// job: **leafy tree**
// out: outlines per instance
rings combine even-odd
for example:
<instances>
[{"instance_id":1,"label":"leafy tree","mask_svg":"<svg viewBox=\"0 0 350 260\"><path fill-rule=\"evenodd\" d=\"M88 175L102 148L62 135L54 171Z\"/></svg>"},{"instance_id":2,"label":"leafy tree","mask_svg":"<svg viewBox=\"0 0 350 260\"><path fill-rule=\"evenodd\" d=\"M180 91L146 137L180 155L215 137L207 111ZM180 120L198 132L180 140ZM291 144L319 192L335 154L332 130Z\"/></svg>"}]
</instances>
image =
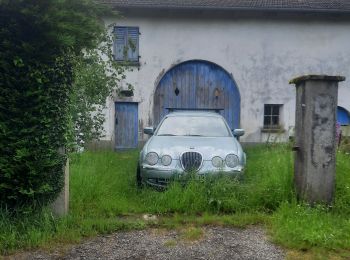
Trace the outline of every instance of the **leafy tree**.
<instances>
[{"instance_id":1,"label":"leafy tree","mask_svg":"<svg viewBox=\"0 0 350 260\"><path fill-rule=\"evenodd\" d=\"M85 88L82 92L80 87L83 81L79 79L79 71L86 70L85 77L92 71L100 77L105 77L105 82L112 84L111 77L104 76L103 63L96 61L97 55L88 55L105 39L104 26L98 18L107 11L101 6L89 0L0 0L0 184L0 204L10 209L15 209L23 206L27 209L34 209L49 202L55 198L63 186L63 168L66 158L59 150L67 146L72 130L75 126L74 110L79 108L72 103L77 101L86 93L90 93L93 98L87 102L92 103L98 100L102 100L106 92L101 93L96 89ZM96 69L95 62L102 66ZM93 80L88 76L84 81ZM109 85L104 90L110 91Z\"/></svg>"},{"instance_id":2,"label":"leafy tree","mask_svg":"<svg viewBox=\"0 0 350 260\"><path fill-rule=\"evenodd\" d=\"M98 139L103 136L103 124L105 120L105 114L103 113L106 103L106 98L112 95L116 91L118 94L120 82L125 79L125 70L129 70L129 68L118 63L114 62L112 50L112 37L106 33L103 43L94 49L85 51L83 55L76 58L73 71L73 89L70 101L71 117L72 126L70 134L70 148L75 149L83 146L90 141ZM132 89L132 85L128 84L128 88Z\"/></svg>"}]
</instances>

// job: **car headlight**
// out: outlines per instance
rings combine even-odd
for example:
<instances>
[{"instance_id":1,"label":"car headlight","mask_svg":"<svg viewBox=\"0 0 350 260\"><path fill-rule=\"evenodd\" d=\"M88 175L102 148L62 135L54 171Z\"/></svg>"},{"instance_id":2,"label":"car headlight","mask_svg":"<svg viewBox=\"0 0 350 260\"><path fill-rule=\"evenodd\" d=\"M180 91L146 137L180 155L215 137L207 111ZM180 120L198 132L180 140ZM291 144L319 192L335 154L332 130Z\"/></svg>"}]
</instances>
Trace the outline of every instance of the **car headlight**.
<instances>
[{"instance_id":1,"label":"car headlight","mask_svg":"<svg viewBox=\"0 0 350 260\"><path fill-rule=\"evenodd\" d=\"M223 159L221 158L222 157L216 156L212 158L212 164L213 166L218 168L223 167L224 163L223 164Z\"/></svg>"},{"instance_id":2,"label":"car headlight","mask_svg":"<svg viewBox=\"0 0 350 260\"><path fill-rule=\"evenodd\" d=\"M230 155L227 155L225 161L227 166L231 168L232 168L236 167L239 163L239 159L236 155L232 154L228 154Z\"/></svg>"},{"instance_id":3,"label":"car headlight","mask_svg":"<svg viewBox=\"0 0 350 260\"><path fill-rule=\"evenodd\" d=\"M169 166L171 164L172 160L171 156L167 155L163 155L165 156L162 156L161 161L162 165L167 166Z\"/></svg>"},{"instance_id":4,"label":"car headlight","mask_svg":"<svg viewBox=\"0 0 350 260\"><path fill-rule=\"evenodd\" d=\"M146 163L150 165L154 165L158 163L159 157L157 153L153 152L149 152L146 156L145 159Z\"/></svg>"}]
</instances>

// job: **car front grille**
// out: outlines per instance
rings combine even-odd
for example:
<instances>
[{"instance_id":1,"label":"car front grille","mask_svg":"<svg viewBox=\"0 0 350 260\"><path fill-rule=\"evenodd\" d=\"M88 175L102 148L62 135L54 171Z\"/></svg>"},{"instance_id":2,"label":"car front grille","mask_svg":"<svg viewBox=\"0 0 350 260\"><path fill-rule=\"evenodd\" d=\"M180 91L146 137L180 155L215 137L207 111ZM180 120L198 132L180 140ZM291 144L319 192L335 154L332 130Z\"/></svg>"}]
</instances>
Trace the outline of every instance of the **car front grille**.
<instances>
[{"instance_id":1,"label":"car front grille","mask_svg":"<svg viewBox=\"0 0 350 260\"><path fill-rule=\"evenodd\" d=\"M202 163L202 156L200 153L196 152L186 152L182 154L181 158L181 162L183 167L185 171L197 171L200 167Z\"/></svg>"}]
</instances>

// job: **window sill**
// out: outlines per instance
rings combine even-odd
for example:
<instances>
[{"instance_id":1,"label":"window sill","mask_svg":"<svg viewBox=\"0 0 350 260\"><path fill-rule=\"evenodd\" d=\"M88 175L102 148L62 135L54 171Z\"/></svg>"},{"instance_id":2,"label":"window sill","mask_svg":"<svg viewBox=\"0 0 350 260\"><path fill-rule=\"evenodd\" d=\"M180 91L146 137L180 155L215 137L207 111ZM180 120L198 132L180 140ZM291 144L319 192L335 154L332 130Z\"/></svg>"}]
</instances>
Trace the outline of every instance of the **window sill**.
<instances>
[{"instance_id":1,"label":"window sill","mask_svg":"<svg viewBox=\"0 0 350 260\"><path fill-rule=\"evenodd\" d=\"M116 63L122 66L131 67L140 67L140 62L138 61L119 61L115 60Z\"/></svg>"},{"instance_id":2,"label":"window sill","mask_svg":"<svg viewBox=\"0 0 350 260\"><path fill-rule=\"evenodd\" d=\"M284 133L287 131L281 127L271 128L263 127L262 129L261 127L261 132L264 133Z\"/></svg>"}]
</instances>

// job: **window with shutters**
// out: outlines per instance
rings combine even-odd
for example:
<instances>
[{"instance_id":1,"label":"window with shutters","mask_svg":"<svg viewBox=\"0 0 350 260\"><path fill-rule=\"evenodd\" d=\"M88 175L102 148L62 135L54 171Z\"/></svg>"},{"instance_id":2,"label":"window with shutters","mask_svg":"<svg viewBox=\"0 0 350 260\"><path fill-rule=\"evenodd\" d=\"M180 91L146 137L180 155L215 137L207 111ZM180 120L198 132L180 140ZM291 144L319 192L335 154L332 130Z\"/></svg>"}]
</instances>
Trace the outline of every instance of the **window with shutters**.
<instances>
[{"instance_id":1,"label":"window with shutters","mask_svg":"<svg viewBox=\"0 0 350 260\"><path fill-rule=\"evenodd\" d=\"M139 63L139 28L137 27L116 26L114 29L114 54L115 60L120 62L135 63Z\"/></svg>"}]
</instances>

